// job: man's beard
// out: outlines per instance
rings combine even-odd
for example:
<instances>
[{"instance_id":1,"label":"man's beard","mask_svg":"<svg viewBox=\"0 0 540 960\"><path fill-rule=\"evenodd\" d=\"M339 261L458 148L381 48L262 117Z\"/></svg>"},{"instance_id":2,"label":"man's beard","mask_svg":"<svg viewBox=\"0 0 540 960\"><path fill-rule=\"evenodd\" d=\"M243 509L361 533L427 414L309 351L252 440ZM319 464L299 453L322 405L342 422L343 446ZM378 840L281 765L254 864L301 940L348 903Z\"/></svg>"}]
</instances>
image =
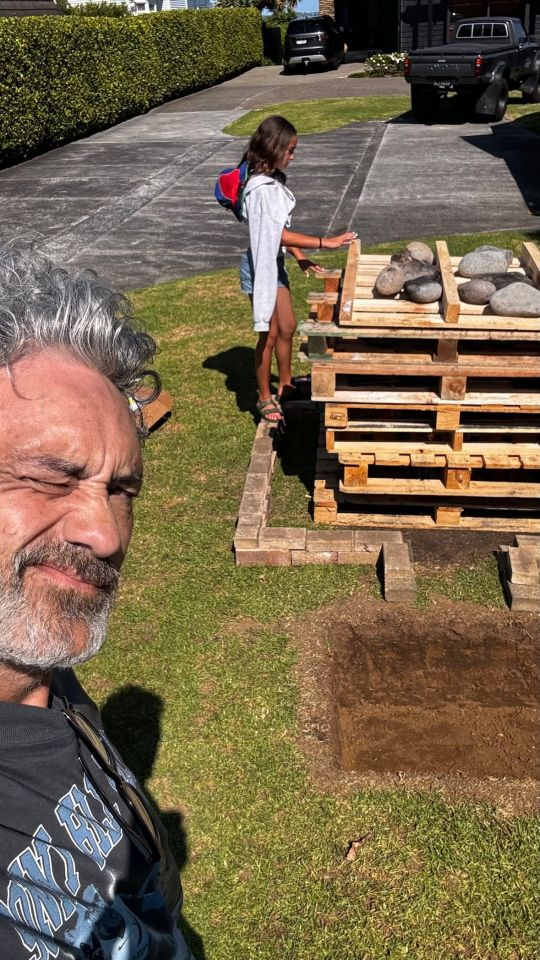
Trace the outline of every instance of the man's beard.
<instances>
[{"instance_id":1,"label":"man's beard","mask_svg":"<svg viewBox=\"0 0 540 960\"><path fill-rule=\"evenodd\" d=\"M0 661L17 667L48 670L69 667L86 661L98 652L105 640L108 617L114 601L119 579L118 572L109 564L94 557L86 549L68 544L51 542L32 548L20 550L12 559L10 568L0 567ZM74 573L82 579L98 587L99 592L88 593L47 583L24 580L25 570L44 563ZM75 635L79 636L81 627L86 631L86 640L75 649Z\"/></svg>"}]
</instances>

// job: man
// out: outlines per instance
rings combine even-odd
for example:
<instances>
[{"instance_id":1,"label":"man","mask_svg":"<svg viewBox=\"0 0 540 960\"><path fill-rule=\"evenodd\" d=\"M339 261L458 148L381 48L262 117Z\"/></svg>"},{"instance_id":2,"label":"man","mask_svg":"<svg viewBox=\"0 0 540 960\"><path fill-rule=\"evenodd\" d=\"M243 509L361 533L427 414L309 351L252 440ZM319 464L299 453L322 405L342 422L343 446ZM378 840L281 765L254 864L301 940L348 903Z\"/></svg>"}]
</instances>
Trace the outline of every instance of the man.
<instances>
[{"instance_id":1,"label":"man","mask_svg":"<svg viewBox=\"0 0 540 960\"><path fill-rule=\"evenodd\" d=\"M139 435L141 422L133 396L147 372L156 347L149 335L137 332L129 316L129 304L87 273L72 277L36 253L7 245L0 248L0 960L67 958L102 960L185 960L191 956L176 926L182 893L162 827L128 771L104 735L96 709L77 682L71 668L96 654L102 645L132 527L132 504L143 482Z\"/></svg>"}]
</instances>

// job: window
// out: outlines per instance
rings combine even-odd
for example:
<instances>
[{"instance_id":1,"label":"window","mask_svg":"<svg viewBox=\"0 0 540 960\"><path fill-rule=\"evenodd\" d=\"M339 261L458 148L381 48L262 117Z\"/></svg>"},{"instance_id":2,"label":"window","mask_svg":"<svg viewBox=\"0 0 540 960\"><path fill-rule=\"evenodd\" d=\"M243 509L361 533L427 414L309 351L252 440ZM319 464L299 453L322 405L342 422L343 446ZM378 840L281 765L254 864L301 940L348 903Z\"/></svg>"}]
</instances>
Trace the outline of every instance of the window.
<instances>
[{"instance_id":1,"label":"window","mask_svg":"<svg viewBox=\"0 0 540 960\"><path fill-rule=\"evenodd\" d=\"M314 17L314 18L291 21L288 26L287 31L288 35L309 34L321 32L330 32L334 27L334 22L332 18L328 17Z\"/></svg>"},{"instance_id":2,"label":"window","mask_svg":"<svg viewBox=\"0 0 540 960\"><path fill-rule=\"evenodd\" d=\"M456 39L467 39L472 38L477 39L481 38L502 37L508 37L508 31L507 24L503 23L477 23L473 24L461 24L457 27L456 34Z\"/></svg>"}]
</instances>

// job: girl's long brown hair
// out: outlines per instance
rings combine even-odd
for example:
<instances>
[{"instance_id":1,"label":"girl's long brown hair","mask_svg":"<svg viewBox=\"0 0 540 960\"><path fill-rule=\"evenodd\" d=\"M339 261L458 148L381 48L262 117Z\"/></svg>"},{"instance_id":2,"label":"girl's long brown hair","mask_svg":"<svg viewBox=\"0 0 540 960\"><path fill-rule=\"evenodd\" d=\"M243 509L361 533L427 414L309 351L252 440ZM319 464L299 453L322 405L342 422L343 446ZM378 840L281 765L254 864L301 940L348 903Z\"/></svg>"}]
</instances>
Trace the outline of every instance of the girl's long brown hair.
<instances>
[{"instance_id":1,"label":"girl's long brown hair","mask_svg":"<svg viewBox=\"0 0 540 960\"><path fill-rule=\"evenodd\" d=\"M291 123L279 115L273 115L266 118L259 126L250 139L244 158L247 159L250 174L273 174L280 158L287 149L292 138L297 136L297 131Z\"/></svg>"}]
</instances>

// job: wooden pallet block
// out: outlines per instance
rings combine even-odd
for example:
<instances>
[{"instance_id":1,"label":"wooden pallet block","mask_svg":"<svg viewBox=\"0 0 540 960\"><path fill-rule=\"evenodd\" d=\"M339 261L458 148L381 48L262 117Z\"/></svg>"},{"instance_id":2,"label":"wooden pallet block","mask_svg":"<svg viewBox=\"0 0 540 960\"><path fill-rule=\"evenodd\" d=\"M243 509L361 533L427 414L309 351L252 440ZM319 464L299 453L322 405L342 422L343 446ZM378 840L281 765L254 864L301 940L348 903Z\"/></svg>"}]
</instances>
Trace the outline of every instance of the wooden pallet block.
<instances>
[{"instance_id":1,"label":"wooden pallet block","mask_svg":"<svg viewBox=\"0 0 540 960\"><path fill-rule=\"evenodd\" d=\"M364 482L358 481L358 476L362 477L363 465L359 465L360 475L355 474L356 467L351 467L349 473L351 484L344 480L339 482L339 489L341 493L352 495L358 494L367 495L386 495L397 499L405 497L460 497L503 500L517 498L531 500L540 497L540 482L536 482L488 481L471 479L471 470L448 470L444 478L440 479L433 478L423 479L408 477L371 477L367 474Z\"/></svg>"},{"instance_id":2,"label":"wooden pallet block","mask_svg":"<svg viewBox=\"0 0 540 960\"><path fill-rule=\"evenodd\" d=\"M320 356L311 356L314 362L334 361L337 370L341 364L362 365L362 370L368 370L371 365L378 366L385 365L400 373L402 367L412 366L430 368L437 364L444 364L446 368L454 366L458 369L481 369L480 376L491 375L484 370L493 370L495 376L540 376L540 345L515 341L510 344L498 341L476 342L472 350L469 343L460 344L458 340L407 340L404 345L401 339L388 339L382 342L374 338L363 338L355 341L332 340L331 350L327 344L320 344L325 352Z\"/></svg>"},{"instance_id":3,"label":"wooden pallet block","mask_svg":"<svg viewBox=\"0 0 540 960\"><path fill-rule=\"evenodd\" d=\"M336 454L340 463L348 466L363 463L379 466L398 466L419 468L480 469L518 470L540 470L540 443L512 443L488 442L482 437L476 443L464 442L457 452L449 443L436 440L429 442L406 440L383 440L379 437L369 440L362 438L355 441L336 439L332 431L326 431L326 450Z\"/></svg>"},{"instance_id":4,"label":"wooden pallet block","mask_svg":"<svg viewBox=\"0 0 540 960\"><path fill-rule=\"evenodd\" d=\"M406 501L407 507L405 512L403 497L388 495L348 495L339 490L336 465L332 472L331 461L323 460L324 468L318 458L313 500L314 519L316 523L334 526L395 529L415 528L420 529L442 529L449 527L480 531L497 531L517 533L540 533L540 520L537 501L522 501L516 508L515 501L500 503L474 499L456 495L450 499L445 491L443 497L423 496L413 496Z\"/></svg>"},{"instance_id":5,"label":"wooden pallet block","mask_svg":"<svg viewBox=\"0 0 540 960\"><path fill-rule=\"evenodd\" d=\"M393 430L410 429L416 421L422 428L446 432L458 429L464 432L477 433L498 431L504 433L540 433L540 403L516 410L514 405L503 403L496 407L494 411L485 411L477 406L465 403L448 405L427 403L381 404L375 408L369 403L354 403L328 402L324 408L324 422L326 427L337 431L360 430Z\"/></svg>"},{"instance_id":6,"label":"wooden pallet block","mask_svg":"<svg viewBox=\"0 0 540 960\"><path fill-rule=\"evenodd\" d=\"M458 326L445 325L441 316L408 318L403 321L389 314L374 321L371 317L365 320L361 317L358 323L353 326L343 327L334 323L322 326L313 320L307 320L300 323L298 327L299 333L308 337L308 344L311 337L323 337L338 338L343 341L362 339L412 339L447 340L460 342L475 341L482 343L489 341L540 341L540 324L533 319L519 321L517 326L509 327L506 323L498 324L499 318L487 315L469 320L462 320Z\"/></svg>"},{"instance_id":7,"label":"wooden pallet block","mask_svg":"<svg viewBox=\"0 0 540 960\"><path fill-rule=\"evenodd\" d=\"M152 391L147 388L142 388L135 396L135 400L139 399L143 401L140 410L145 429L149 432L156 430L170 415L172 411L172 398L168 391L163 390L159 393L158 397L149 403L145 402L147 398L151 395Z\"/></svg>"},{"instance_id":8,"label":"wooden pallet block","mask_svg":"<svg viewBox=\"0 0 540 960\"><path fill-rule=\"evenodd\" d=\"M493 369L485 370L485 376L479 376L479 368L462 369L452 365L446 369L442 365L434 364L429 368L417 366L402 367L390 375L387 368L371 365L362 372L362 368L347 364L328 363L313 363L312 372L311 392L313 401L349 404L369 404L378 407L388 403L436 405L446 401L457 401L490 409L495 405L536 408L540 405L540 383L536 382L536 391L532 391L526 381L527 377L533 381L528 369L523 371L524 384L520 383L521 377L508 378L502 375L496 376ZM417 383L417 379L424 379L424 384Z\"/></svg>"}]
</instances>

